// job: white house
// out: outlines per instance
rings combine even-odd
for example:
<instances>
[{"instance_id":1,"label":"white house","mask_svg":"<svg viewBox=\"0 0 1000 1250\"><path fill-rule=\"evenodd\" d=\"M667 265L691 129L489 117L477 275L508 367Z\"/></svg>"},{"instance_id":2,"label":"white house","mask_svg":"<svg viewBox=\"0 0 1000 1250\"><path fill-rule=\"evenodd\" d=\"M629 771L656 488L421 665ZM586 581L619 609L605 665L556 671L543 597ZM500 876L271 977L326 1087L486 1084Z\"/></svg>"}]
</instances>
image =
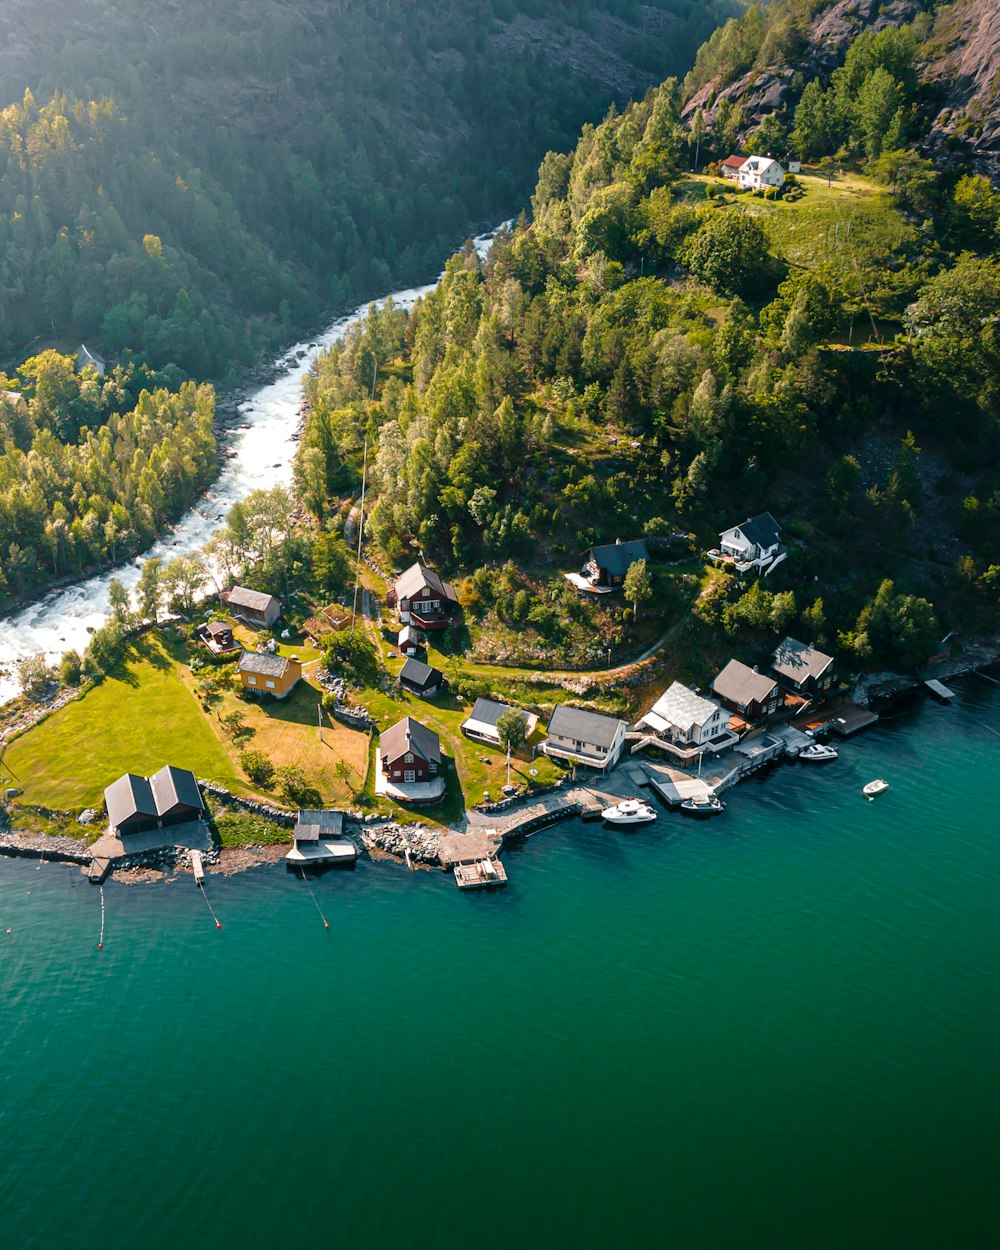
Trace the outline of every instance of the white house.
<instances>
[{"instance_id":1,"label":"white house","mask_svg":"<svg viewBox=\"0 0 1000 1250\"><path fill-rule=\"evenodd\" d=\"M673 752L685 758L697 751L717 751L737 740L737 736L728 731L728 711L715 701L702 696L675 680L639 722L637 728L651 731L666 744L683 749Z\"/></svg>"},{"instance_id":2,"label":"white house","mask_svg":"<svg viewBox=\"0 0 1000 1250\"><path fill-rule=\"evenodd\" d=\"M785 171L781 165L772 158L763 156L750 156L740 167L738 174L739 186L744 189L759 190L768 187L781 187L784 181Z\"/></svg>"},{"instance_id":3,"label":"white house","mask_svg":"<svg viewBox=\"0 0 1000 1250\"><path fill-rule=\"evenodd\" d=\"M460 726L463 733L468 737L483 741L499 747L501 743L497 725L499 719L505 712L516 711L525 718L525 733L528 738L537 726L537 717L505 703L480 697L476 701L469 716Z\"/></svg>"},{"instance_id":4,"label":"white house","mask_svg":"<svg viewBox=\"0 0 1000 1250\"><path fill-rule=\"evenodd\" d=\"M780 543L781 527L769 512L757 515L721 533L719 551L709 555L734 564L740 573L752 568L762 571L779 562L786 554Z\"/></svg>"},{"instance_id":5,"label":"white house","mask_svg":"<svg viewBox=\"0 0 1000 1250\"><path fill-rule=\"evenodd\" d=\"M548 755L602 770L611 769L617 762L624 747L627 723L623 720L560 703L554 710L547 727L548 736L541 749Z\"/></svg>"}]
</instances>

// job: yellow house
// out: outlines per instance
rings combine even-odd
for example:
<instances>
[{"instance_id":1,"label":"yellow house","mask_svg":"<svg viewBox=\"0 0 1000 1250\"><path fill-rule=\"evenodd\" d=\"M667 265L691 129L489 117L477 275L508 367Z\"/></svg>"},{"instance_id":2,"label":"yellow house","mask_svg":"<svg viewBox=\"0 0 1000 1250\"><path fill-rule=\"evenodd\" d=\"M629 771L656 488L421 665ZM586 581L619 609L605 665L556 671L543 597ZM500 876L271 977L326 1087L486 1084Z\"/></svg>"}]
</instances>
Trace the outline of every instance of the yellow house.
<instances>
[{"instance_id":1,"label":"yellow house","mask_svg":"<svg viewBox=\"0 0 1000 1250\"><path fill-rule=\"evenodd\" d=\"M302 665L297 657L286 657L275 654L245 651L240 659L237 670L244 688L259 694L270 694L277 698L285 698L302 676Z\"/></svg>"}]
</instances>

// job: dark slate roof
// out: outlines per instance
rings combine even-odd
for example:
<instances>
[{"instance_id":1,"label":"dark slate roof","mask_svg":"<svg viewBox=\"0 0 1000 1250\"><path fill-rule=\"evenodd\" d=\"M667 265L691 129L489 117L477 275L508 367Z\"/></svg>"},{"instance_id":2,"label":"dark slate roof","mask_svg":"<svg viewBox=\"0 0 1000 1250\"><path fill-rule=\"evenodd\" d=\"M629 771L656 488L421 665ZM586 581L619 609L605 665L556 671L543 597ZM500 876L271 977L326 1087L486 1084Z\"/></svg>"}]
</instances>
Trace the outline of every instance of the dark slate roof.
<instances>
[{"instance_id":1,"label":"dark slate roof","mask_svg":"<svg viewBox=\"0 0 1000 1250\"><path fill-rule=\"evenodd\" d=\"M642 560L649 560L648 551L644 540L640 539L591 547L590 554L597 566L612 575L624 575L632 563Z\"/></svg>"},{"instance_id":2,"label":"dark slate roof","mask_svg":"<svg viewBox=\"0 0 1000 1250\"><path fill-rule=\"evenodd\" d=\"M323 838L335 838L343 834L344 813L338 810L300 810L293 835L296 842L307 841L317 841Z\"/></svg>"},{"instance_id":3,"label":"dark slate roof","mask_svg":"<svg viewBox=\"0 0 1000 1250\"><path fill-rule=\"evenodd\" d=\"M781 527L772 515L768 512L764 512L735 525L731 529L739 529L743 535L750 543L767 548L778 542L781 534Z\"/></svg>"},{"instance_id":4,"label":"dark slate roof","mask_svg":"<svg viewBox=\"0 0 1000 1250\"><path fill-rule=\"evenodd\" d=\"M158 814L166 815L181 805L201 809L203 804L194 774L189 770L167 765L163 767L149 779Z\"/></svg>"},{"instance_id":5,"label":"dark slate roof","mask_svg":"<svg viewBox=\"0 0 1000 1250\"><path fill-rule=\"evenodd\" d=\"M240 658L237 671L270 677L280 677L284 675L289 665L289 659L278 654L244 651Z\"/></svg>"},{"instance_id":6,"label":"dark slate roof","mask_svg":"<svg viewBox=\"0 0 1000 1250\"><path fill-rule=\"evenodd\" d=\"M417 686L422 687L433 684L435 680L440 683L443 675L440 671L415 658L408 658L404 664L399 675L400 681L405 681Z\"/></svg>"},{"instance_id":7,"label":"dark slate roof","mask_svg":"<svg viewBox=\"0 0 1000 1250\"><path fill-rule=\"evenodd\" d=\"M625 723L616 718L563 704L559 704L554 710L548 724L548 733L563 738L609 749L613 743L619 727Z\"/></svg>"},{"instance_id":8,"label":"dark slate roof","mask_svg":"<svg viewBox=\"0 0 1000 1250\"><path fill-rule=\"evenodd\" d=\"M773 677L758 672L736 659L731 659L721 672L717 675L712 684L716 694L723 698L742 705L765 700L776 684Z\"/></svg>"},{"instance_id":9,"label":"dark slate roof","mask_svg":"<svg viewBox=\"0 0 1000 1250\"><path fill-rule=\"evenodd\" d=\"M394 583L394 590L398 600L409 599L419 595L425 586L436 596L452 602L458 602L454 589L440 578L437 572L421 563L417 562L399 576Z\"/></svg>"},{"instance_id":10,"label":"dark slate roof","mask_svg":"<svg viewBox=\"0 0 1000 1250\"><path fill-rule=\"evenodd\" d=\"M411 717L406 717L380 735L379 751L385 759L395 759L407 752L417 754L429 762L439 762L441 757L439 737L436 733Z\"/></svg>"},{"instance_id":11,"label":"dark slate roof","mask_svg":"<svg viewBox=\"0 0 1000 1250\"><path fill-rule=\"evenodd\" d=\"M111 827L117 827L130 818L137 816L154 818L158 815L156 803L150 783L147 778L130 773L126 773L105 789L105 798Z\"/></svg>"},{"instance_id":12,"label":"dark slate roof","mask_svg":"<svg viewBox=\"0 0 1000 1250\"><path fill-rule=\"evenodd\" d=\"M521 710L501 702L479 697L476 701L470 714L467 719L485 724L495 728L500 716L509 711L517 711L524 715Z\"/></svg>"},{"instance_id":13,"label":"dark slate roof","mask_svg":"<svg viewBox=\"0 0 1000 1250\"><path fill-rule=\"evenodd\" d=\"M817 678L822 675L833 661L832 657L826 655L814 647L802 643L790 637L786 637L774 652L773 672L799 683L810 677Z\"/></svg>"},{"instance_id":14,"label":"dark slate roof","mask_svg":"<svg viewBox=\"0 0 1000 1250\"><path fill-rule=\"evenodd\" d=\"M272 595L238 586L234 586L228 593L227 600L228 604L264 612L271 602L278 602Z\"/></svg>"}]
</instances>

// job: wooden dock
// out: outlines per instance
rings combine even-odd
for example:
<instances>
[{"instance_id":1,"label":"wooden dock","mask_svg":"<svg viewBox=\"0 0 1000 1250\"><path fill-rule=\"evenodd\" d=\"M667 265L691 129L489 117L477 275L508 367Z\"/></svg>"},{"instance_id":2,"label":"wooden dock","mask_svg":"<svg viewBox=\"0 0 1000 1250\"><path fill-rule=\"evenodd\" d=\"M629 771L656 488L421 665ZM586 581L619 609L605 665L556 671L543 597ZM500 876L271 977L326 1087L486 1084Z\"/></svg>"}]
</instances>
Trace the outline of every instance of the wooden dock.
<instances>
[{"instance_id":1,"label":"wooden dock","mask_svg":"<svg viewBox=\"0 0 1000 1250\"><path fill-rule=\"evenodd\" d=\"M581 813L581 804L574 800L568 800L558 805L540 803L519 813L512 821L500 830L503 841L507 842L530 836L540 830L567 818Z\"/></svg>"},{"instance_id":2,"label":"wooden dock","mask_svg":"<svg viewBox=\"0 0 1000 1250\"><path fill-rule=\"evenodd\" d=\"M190 854L192 871L196 885L200 887L204 887L205 877L205 872L203 860L201 852L197 850L192 850Z\"/></svg>"},{"instance_id":3,"label":"wooden dock","mask_svg":"<svg viewBox=\"0 0 1000 1250\"><path fill-rule=\"evenodd\" d=\"M508 880L504 865L497 859L486 859L470 864L459 864L453 869L456 884L459 889L466 890L503 887L507 885Z\"/></svg>"},{"instance_id":4,"label":"wooden dock","mask_svg":"<svg viewBox=\"0 0 1000 1250\"><path fill-rule=\"evenodd\" d=\"M102 857L96 857L91 860L88 872L88 878L91 882L99 884L103 883L110 871L111 867L111 862L110 858L101 856Z\"/></svg>"},{"instance_id":5,"label":"wooden dock","mask_svg":"<svg viewBox=\"0 0 1000 1250\"><path fill-rule=\"evenodd\" d=\"M845 700L843 704L829 721L829 726L832 731L842 737L847 738L877 722L879 718L878 714L866 708L861 707L849 700Z\"/></svg>"}]
</instances>

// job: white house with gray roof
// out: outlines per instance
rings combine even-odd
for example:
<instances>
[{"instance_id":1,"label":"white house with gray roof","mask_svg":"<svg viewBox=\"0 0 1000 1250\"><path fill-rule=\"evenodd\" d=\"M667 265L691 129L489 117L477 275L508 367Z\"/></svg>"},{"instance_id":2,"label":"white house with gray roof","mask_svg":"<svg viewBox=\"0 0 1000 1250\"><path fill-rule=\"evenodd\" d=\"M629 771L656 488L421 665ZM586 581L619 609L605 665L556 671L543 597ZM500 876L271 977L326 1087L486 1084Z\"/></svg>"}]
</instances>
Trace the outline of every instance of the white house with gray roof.
<instances>
[{"instance_id":1,"label":"white house with gray roof","mask_svg":"<svg viewBox=\"0 0 1000 1250\"><path fill-rule=\"evenodd\" d=\"M663 746L684 760L700 752L721 750L738 740L738 736L728 730L728 711L718 703L697 693L676 680L637 723L637 729L651 731Z\"/></svg>"},{"instance_id":2,"label":"white house with gray roof","mask_svg":"<svg viewBox=\"0 0 1000 1250\"><path fill-rule=\"evenodd\" d=\"M541 749L549 756L601 770L608 770L618 762L624 748L627 724L624 720L562 704L555 707L547 727L548 736Z\"/></svg>"},{"instance_id":3,"label":"white house with gray roof","mask_svg":"<svg viewBox=\"0 0 1000 1250\"><path fill-rule=\"evenodd\" d=\"M780 542L781 526L768 511L751 517L721 533L718 551L708 553L712 558L733 564L740 573L753 568L759 572L770 569L782 560L786 553Z\"/></svg>"},{"instance_id":4,"label":"white house with gray roof","mask_svg":"<svg viewBox=\"0 0 1000 1250\"><path fill-rule=\"evenodd\" d=\"M778 188L784 184L785 171L779 163L771 157L755 155L747 158L739 168L737 178L740 189L759 190L767 187Z\"/></svg>"}]
</instances>

